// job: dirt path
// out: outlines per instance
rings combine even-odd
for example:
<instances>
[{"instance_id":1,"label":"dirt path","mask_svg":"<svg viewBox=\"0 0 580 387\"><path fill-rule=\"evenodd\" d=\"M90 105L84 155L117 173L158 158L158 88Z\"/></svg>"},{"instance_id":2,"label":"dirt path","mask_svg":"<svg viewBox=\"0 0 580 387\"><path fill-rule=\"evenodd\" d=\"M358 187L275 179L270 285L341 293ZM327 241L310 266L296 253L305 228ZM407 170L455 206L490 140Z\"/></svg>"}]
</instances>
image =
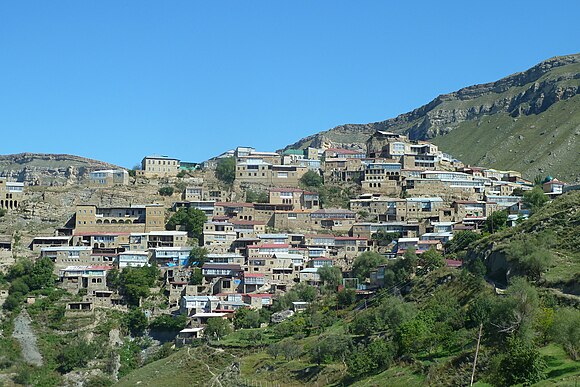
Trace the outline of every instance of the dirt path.
<instances>
[{"instance_id":1,"label":"dirt path","mask_svg":"<svg viewBox=\"0 0 580 387\"><path fill-rule=\"evenodd\" d=\"M37 346L35 334L31 326L31 319L26 309L23 309L19 315L15 318L13 336L20 344L23 358L29 364L37 366L42 366L43 362L42 356L39 351Z\"/></svg>"}]
</instances>

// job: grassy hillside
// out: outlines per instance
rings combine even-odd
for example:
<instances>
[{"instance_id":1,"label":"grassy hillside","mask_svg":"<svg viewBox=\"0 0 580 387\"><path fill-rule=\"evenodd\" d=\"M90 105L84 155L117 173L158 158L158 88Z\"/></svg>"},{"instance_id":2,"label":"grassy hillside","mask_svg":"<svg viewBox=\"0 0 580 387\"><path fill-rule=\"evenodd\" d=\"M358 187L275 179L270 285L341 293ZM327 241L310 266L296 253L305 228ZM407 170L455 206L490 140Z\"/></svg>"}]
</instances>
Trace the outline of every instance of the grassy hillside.
<instances>
[{"instance_id":1,"label":"grassy hillside","mask_svg":"<svg viewBox=\"0 0 580 387\"><path fill-rule=\"evenodd\" d=\"M525 177L532 179L537 175L552 175L566 181L578 181L580 177L580 169L578 163L580 155L580 94L570 99L558 102L539 115L524 115L514 119L507 112L486 116L479 120L462 122L451 132L434 138L433 142L442 150L453 155L467 164L521 171Z\"/></svg>"},{"instance_id":2,"label":"grassy hillside","mask_svg":"<svg viewBox=\"0 0 580 387\"><path fill-rule=\"evenodd\" d=\"M510 244L516 242L533 243L536 239L541 237L546 240L542 243L550 253L550 262L546 271L542 275L537 284L547 287L555 288L580 297L580 191L572 191L547 204L529 219L516 227L510 228L482 239L473 245L470 253L474 257L485 258L493 272L511 272L511 275L516 274L518 269L518 264L512 260L506 252Z\"/></svg>"},{"instance_id":3,"label":"grassy hillside","mask_svg":"<svg viewBox=\"0 0 580 387\"><path fill-rule=\"evenodd\" d=\"M438 96L430 102L412 111L384 121L365 124L345 124L303 139L290 146L292 148L302 148L309 145L318 146L355 146L364 147L367 139L377 130L382 130L405 134L412 139L428 139L439 145L441 149L467 163L504 169L520 169L526 177L532 178L539 174L551 173L564 180L580 182L580 171L577 164L580 151L580 54L576 54L549 59L523 72L508 76L495 82L467 87L451 93Z\"/></svg>"}]
</instances>

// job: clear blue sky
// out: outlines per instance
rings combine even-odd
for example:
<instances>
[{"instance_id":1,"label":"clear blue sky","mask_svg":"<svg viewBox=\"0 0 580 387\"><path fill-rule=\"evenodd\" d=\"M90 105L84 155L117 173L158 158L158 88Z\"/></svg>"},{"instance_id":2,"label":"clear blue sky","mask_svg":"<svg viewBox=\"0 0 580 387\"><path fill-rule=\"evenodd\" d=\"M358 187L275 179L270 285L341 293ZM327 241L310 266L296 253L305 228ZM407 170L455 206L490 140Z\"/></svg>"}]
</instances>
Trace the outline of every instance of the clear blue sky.
<instances>
[{"instance_id":1,"label":"clear blue sky","mask_svg":"<svg viewBox=\"0 0 580 387\"><path fill-rule=\"evenodd\" d=\"M239 145L253 146L261 150L276 150L307 135L345 123L365 123L386 119L420 106L439 94L473 84L493 81L514 72L521 71L549 57L580 52L580 1L462 1L448 2L426 1L171 1L88 1L4 0L0 4L0 154L25 152L70 153L131 167L148 154L166 154L188 161L201 161Z\"/></svg>"}]
</instances>

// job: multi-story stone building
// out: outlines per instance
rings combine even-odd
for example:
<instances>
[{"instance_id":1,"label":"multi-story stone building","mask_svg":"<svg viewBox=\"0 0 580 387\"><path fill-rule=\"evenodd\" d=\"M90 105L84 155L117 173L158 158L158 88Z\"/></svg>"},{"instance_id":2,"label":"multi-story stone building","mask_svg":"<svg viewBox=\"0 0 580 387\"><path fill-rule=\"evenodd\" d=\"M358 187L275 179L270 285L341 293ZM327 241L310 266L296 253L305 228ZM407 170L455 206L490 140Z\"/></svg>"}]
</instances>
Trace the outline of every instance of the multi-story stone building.
<instances>
[{"instance_id":1,"label":"multi-story stone building","mask_svg":"<svg viewBox=\"0 0 580 387\"><path fill-rule=\"evenodd\" d=\"M126 207L98 207L95 205L85 204L87 205L77 205L75 215L75 232L147 232L161 230L165 230L165 219L163 206L158 204L138 205L133 205Z\"/></svg>"},{"instance_id":2,"label":"multi-story stone building","mask_svg":"<svg viewBox=\"0 0 580 387\"><path fill-rule=\"evenodd\" d=\"M94 171L89 173L89 185L96 187L112 187L116 185L128 185L129 179L129 175L127 171L123 169L119 169L117 170L102 170Z\"/></svg>"},{"instance_id":3,"label":"multi-story stone building","mask_svg":"<svg viewBox=\"0 0 580 387\"><path fill-rule=\"evenodd\" d=\"M166 156L147 156L142 160L141 167L141 171L136 171L138 175L148 178L159 177L172 177L176 176L180 171L180 160Z\"/></svg>"},{"instance_id":4,"label":"multi-story stone building","mask_svg":"<svg viewBox=\"0 0 580 387\"><path fill-rule=\"evenodd\" d=\"M12 210L19 207L24 197L24 183L20 182L13 182L7 181L7 179L3 177L0 177L0 208L8 210Z\"/></svg>"}]
</instances>

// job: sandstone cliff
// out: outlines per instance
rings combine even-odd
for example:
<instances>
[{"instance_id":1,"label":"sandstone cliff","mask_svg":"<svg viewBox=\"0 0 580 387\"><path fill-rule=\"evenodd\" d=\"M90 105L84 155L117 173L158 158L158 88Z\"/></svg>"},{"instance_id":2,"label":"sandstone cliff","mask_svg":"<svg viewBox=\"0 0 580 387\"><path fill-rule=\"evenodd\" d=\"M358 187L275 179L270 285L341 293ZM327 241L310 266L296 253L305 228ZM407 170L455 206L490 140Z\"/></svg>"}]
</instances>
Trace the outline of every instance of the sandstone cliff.
<instances>
[{"instance_id":1,"label":"sandstone cliff","mask_svg":"<svg viewBox=\"0 0 580 387\"><path fill-rule=\"evenodd\" d=\"M0 155L0 176L8 177L17 181L21 181L25 182L29 185L65 185L77 184L87 178L89 172L101 169L116 169L121 167L104 162L72 155L62 154L46 154L22 153L11 155Z\"/></svg>"}]
</instances>

